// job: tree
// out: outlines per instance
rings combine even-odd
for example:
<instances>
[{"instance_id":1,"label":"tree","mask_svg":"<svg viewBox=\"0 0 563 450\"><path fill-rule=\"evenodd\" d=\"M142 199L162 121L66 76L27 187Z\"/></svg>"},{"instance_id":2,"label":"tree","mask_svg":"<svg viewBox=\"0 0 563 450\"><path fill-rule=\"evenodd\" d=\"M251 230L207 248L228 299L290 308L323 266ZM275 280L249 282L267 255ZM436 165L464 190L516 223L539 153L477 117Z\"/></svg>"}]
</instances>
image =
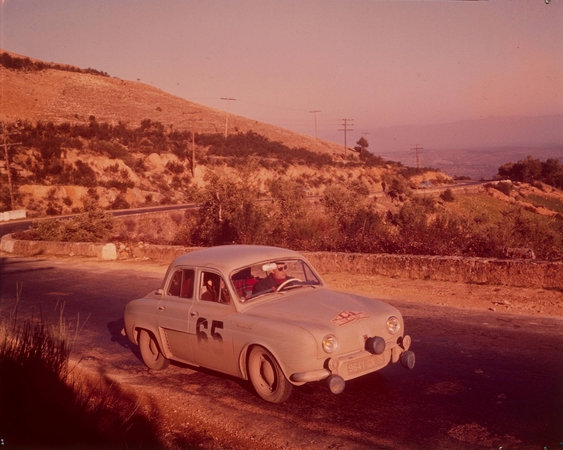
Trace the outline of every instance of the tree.
<instances>
[{"instance_id":1,"label":"tree","mask_svg":"<svg viewBox=\"0 0 563 450\"><path fill-rule=\"evenodd\" d=\"M518 162L522 167L522 181L526 183L530 183L541 180L542 170L542 164L540 160L528 155L526 159Z\"/></svg>"},{"instance_id":2,"label":"tree","mask_svg":"<svg viewBox=\"0 0 563 450\"><path fill-rule=\"evenodd\" d=\"M542 163L542 178L545 183L550 185L559 189L563 189L563 167L556 158L550 158L544 163Z\"/></svg>"},{"instance_id":3,"label":"tree","mask_svg":"<svg viewBox=\"0 0 563 450\"><path fill-rule=\"evenodd\" d=\"M336 230L332 234L336 234L336 238L326 235L328 249L343 251L374 251L385 232L382 217L375 211L374 200L365 195L367 188L362 183L352 182L345 186L334 185L326 188L322 201L327 217L333 218Z\"/></svg>"},{"instance_id":4,"label":"tree","mask_svg":"<svg viewBox=\"0 0 563 450\"><path fill-rule=\"evenodd\" d=\"M207 184L203 188L198 220L191 236L192 243L196 245L219 245L227 243L233 243L246 244L259 242L266 222L266 218L258 202L258 189L255 182L256 177L246 173L244 168L237 173L230 171L224 166L220 166L207 172L204 178Z\"/></svg>"},{"instance_id":5,"label":"tree","mask_svg":"<svg viewBox=\"0 0 563 450\"><path fill-rule=\"evenodd\" d=\"M369 147L369 144L367 140L362 136L357 142L357 146L353 147L355 148L353 149L361 155L363 152L367 152L367 148Z\"/></svg>"}]
</instances>

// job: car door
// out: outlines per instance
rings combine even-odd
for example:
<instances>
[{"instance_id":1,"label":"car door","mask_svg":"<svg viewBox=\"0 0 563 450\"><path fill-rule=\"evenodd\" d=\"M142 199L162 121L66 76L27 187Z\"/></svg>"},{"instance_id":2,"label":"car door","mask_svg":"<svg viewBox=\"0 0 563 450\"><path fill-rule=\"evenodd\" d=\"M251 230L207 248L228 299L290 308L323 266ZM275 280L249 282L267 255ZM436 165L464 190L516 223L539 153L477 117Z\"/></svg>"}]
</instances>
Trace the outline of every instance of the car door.
<instances>
[{"instance_id":1,"label":"car door","mask_svg":"<svg viewBox=\"0 0 563 450\"><path fill-rule=\"evenodd\" d=\"M158 305L158 324L162 338L163 345L167 347L168 352L171 359L194 364L193 352L192 345L189 338L189 328L190 312L193 306L194 300L195 274L196 272L194 268L181 267L176 269L170 275L167 283L164 288L164 293L162 298Z\"/></svg>"},{"instance_id":2,"label":"car door","mask_svg":"<svg viewBox=\"0 0 563 450\"><path fill-rule=\"evenodd\" d=\"M239 375L239 368L233 350L233 332L231 318L236 312L231 294L227 288L224 279L219 273L209 270L201 270L198 275L197 291L196 298L190 311L189 330L193 351L194 360L197 365L233 375Z\"/></svg>"}]
</instances>

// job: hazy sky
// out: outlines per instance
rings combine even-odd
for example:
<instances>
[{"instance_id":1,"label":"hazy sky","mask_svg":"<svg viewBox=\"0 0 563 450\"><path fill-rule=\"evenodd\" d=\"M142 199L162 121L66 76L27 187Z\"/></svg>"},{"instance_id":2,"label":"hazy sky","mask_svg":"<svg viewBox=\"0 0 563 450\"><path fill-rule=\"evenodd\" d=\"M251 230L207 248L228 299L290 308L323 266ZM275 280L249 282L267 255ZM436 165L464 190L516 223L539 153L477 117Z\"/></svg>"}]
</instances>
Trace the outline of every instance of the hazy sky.
<instances>
[{"instance_id":1,"label":"hazy sky","mask_svg":"<svg viewBox=\"0 0 563 450\"><path fill-rule=\"evenodd\" d=\"M402 124L431 124L498 116L518 116L563 113L563 0L418 1L392 0L214 0L4 0L1 6L0 48L35 58L100 70L123 79L138 80L192 101L314 136L316 115L318 136L335 140L344 118L352 119L356 136L363 130Z\"/></svg>"}]
</instances>

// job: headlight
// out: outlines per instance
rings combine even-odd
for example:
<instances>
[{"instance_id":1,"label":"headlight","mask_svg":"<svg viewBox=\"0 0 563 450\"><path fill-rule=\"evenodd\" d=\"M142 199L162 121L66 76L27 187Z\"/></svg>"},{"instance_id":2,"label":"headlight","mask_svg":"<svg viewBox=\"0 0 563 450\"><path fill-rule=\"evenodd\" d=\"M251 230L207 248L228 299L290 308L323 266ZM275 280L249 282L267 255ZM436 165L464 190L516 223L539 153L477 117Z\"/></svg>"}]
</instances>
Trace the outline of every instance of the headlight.
<instances>
[{"instance_id":1,"label":"headlight","mask_svg":"<svg viewBox=\"0 0 563 450\"><path fill-rule=\"evenodd\" d=\"M323 338L322 343L323 350L328 353L332 353L337 347L337 340L335 336L331 335L328 335Z\"/></svg>"},{"instance_id":2,"label":"headlight","mask_svg":"<svg viewBox=\"0 0 563 450\"><path fill-rule=\"evenodd\" d=\"M386 323L387 329L390 334L395 334L399 332L401 328L400 320L396 317L394 316L390 316L392 317L389 317Z\"/></svg>"}]
</instances>

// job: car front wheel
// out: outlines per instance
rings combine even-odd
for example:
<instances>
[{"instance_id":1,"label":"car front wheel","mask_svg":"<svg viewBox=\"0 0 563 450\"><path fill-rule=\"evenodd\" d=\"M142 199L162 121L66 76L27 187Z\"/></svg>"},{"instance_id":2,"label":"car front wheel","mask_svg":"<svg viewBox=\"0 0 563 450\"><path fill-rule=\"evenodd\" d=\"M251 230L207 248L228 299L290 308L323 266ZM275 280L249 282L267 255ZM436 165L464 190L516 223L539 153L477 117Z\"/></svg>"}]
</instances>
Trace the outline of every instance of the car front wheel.
<instances>
[{"instance_id":1,"label":"car front wheel","mask_svg":"<svg viewBox=\"0 0 563 450\"><path fill-rule=\"evenodd\" d=\"M142 358L145 364L152 370L162 370L169 366L170 360L165 357L160 350L157 342L154 336L149 331L142 329L144 330L140 330L139 339L139 345Z\"/></svg>"},{"instance_id":2,"label":"car front wheel","mask_svg":"<svg viewBox=\"0 0 563 450\"><path fill-rule=\"evenodd\" d=\"M248 361L248 370L250 379L254 388L259 396L267 401L275 403L280 403L288 399L292 391L292 385L285 377L279 365L271 353L267 350L261 347L253 347L250 353Z\"/></svg>"}]
</instances>

